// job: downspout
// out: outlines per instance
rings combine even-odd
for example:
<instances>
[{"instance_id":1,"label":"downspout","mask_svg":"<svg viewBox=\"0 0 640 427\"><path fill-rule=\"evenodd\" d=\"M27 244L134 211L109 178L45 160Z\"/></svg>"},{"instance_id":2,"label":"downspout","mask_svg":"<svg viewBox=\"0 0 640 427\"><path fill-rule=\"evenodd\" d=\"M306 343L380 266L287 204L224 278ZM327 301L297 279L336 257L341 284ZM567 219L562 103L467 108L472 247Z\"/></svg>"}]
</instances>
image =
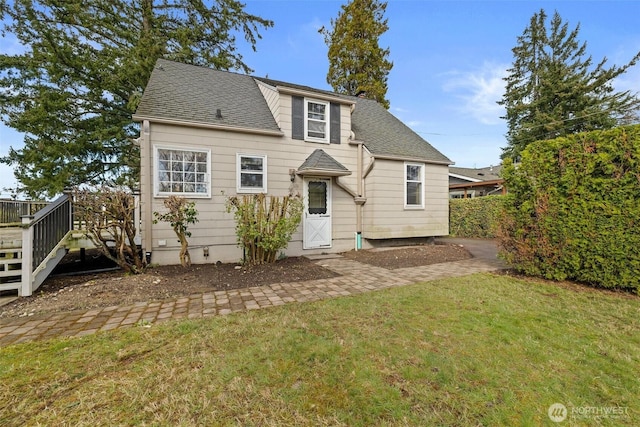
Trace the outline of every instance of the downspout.
<instances>
[{"instance_id":1,"label":"downspout","mask_svg":"<svg viewBox=\"0 0 640 427\"><path fill-rule=\"evenodd\" d=\"M364 145L360 142L357 146L357 191L358 197L363 197L363 174L362 159L363 151L362 146ZM360 235L362 231L363 213L362 204L356 203L357 219L357 231Z\"/></svg>"},{"instance_id":2,"label":"downspout","mask_svg":"<svg viewBox=\"0 0 640 427\"><path fill-rule=\"evenodd\" d=\"M356 173L357 187L356 196L354 200L356 204L356 250L361 249L362 242L361 238L363 227L363 205L366 201L366 197L363 197L364 188L363 165L363 141L359 141L355 139L355 135L352 130L350 139L348 144L357 145L357 169Z\"/></svg>"},{"instance_id":3,"label":"downspout","mask_svg":"<svg viewBox=\"0 0 640 427\"><path fill-rule=\"evenodd\" d=\"M147 119L142 122L142 134L140 140L140 146L141 164L143 172L141 175L141 203L144 208L142 219L142 240L143 249L147 263L151 263L151 257L153 245L152 225L153 223L152 214L153 182L153 175L155 172L155 165L153 165L153 156L151 144L150 129L150 123ZM144 168L145 162L147 167Z\"/></svg>"}]
</instances>

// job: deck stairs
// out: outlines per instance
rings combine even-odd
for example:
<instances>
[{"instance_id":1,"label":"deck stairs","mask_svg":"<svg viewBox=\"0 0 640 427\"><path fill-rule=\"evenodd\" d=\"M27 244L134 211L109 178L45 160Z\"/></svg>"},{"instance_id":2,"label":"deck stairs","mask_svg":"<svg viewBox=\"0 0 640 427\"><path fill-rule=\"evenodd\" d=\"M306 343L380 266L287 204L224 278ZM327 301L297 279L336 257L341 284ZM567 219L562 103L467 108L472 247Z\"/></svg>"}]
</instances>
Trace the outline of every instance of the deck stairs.
<instances>
[{"instance_id":1,"label":"deck stairs","mask_svg":"<svg viewBox=\"0 0 640 427\"><path fill-rule=\"evenodd\" d=\"M29 296L38 288L51 273L71 247L91 247L92 243L85 237L83 232L74 231L72 200L71 195L65 194L53 202L39 207L38 211L34 213L32 208L25 214L24 209L17 209L18 202L0 201L0 216L5 222L0 225L0 291L4 293L11 291L17 292L18 296Z\"/></svg>"}]
</instances>

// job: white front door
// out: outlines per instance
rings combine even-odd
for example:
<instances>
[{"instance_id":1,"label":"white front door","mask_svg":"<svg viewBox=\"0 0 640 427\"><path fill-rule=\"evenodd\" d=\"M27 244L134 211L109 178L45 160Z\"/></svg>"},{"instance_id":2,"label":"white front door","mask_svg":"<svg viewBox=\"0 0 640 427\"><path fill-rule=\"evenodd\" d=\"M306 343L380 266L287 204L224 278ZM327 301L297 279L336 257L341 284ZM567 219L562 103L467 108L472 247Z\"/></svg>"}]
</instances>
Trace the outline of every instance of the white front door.
<instances>
[{"instance_id":1,"label":"white front door","mask_svg":"<svg viewBox=\"0 0 640 427\"><path fill-rule=\"evenodd\" d=\"M304 183L304 207L303 230L303 249L309 249L331 247L331 238L332 234L331 227L331 178L305 178Z\"/></svg>"}]
</instances>

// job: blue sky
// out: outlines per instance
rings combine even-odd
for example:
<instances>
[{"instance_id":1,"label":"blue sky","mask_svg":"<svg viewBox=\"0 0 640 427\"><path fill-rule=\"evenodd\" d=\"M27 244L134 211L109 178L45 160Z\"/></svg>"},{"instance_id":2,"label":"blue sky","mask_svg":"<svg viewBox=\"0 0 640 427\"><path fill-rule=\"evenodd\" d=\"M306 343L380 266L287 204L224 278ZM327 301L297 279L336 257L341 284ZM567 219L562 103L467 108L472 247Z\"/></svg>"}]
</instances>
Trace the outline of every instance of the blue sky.
<instances>
[{"instance_id":1,"label":"blue sky","mask_svg":"<svg viewBox=\"0 0 640 427\"><path fill-rule=\"evenodd\" d=\"M609 66L625 64L640 50L640 2L634 0L586 1L467 1L389 0L386 15L390 29L381 37L380 46L390 48L390 59L395 64L389 75L387 97L390 101L390 111L459 166L480 167L498 164L507 126L500 117L504 113L495 102L501 98L504 88L502 79L513 58L511 51L533 14L543 8L551 16L556 9L571 28L580 23L580 41L587 41L587 50L596 62L607 56ZM327 47L318 31L321 26L329 27L331 19L337 17L342 1L308 0L245 0L247 12L273 20L276 26L263 32L255 53L238 41L244 60L253 70L253 74L323 89L331 89L325 80L328 68ZM640 65L633 68L615 82L616 89L640 92ZM9 146L20 148L22 136L0 125L0 155L6 155ZM15 186L15 181L10 168L0 164L0 196L9 195L2 188ZM14 39L7 37L0 40L0 52L16 52L21 49Z\"/></svg>"}]
</instances>

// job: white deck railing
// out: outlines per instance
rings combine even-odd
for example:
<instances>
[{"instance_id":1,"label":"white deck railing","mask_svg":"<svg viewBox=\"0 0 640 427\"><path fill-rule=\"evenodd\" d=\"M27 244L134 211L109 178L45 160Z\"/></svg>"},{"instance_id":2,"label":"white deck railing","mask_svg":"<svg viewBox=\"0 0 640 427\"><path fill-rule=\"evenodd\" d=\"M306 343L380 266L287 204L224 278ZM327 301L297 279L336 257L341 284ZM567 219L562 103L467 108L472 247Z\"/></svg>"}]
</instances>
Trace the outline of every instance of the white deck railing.
<instances>
[{"instance_id":1,"label":"white deck railing","mask_svg":"<svg viewBox=\"0 0 640 427\"><path fill-rule=\"evenodd\" d=\"M72 217L72 199L70 195L65 194L33 215L22 216L22 288L20 294L28 297L39 286L49 273L48 269L54 268L57 262L47 263L53 257L60 257L64 255L64 251L60 250L67 235L71 232L73 224Z\"/></svg>"}]
</instances>

